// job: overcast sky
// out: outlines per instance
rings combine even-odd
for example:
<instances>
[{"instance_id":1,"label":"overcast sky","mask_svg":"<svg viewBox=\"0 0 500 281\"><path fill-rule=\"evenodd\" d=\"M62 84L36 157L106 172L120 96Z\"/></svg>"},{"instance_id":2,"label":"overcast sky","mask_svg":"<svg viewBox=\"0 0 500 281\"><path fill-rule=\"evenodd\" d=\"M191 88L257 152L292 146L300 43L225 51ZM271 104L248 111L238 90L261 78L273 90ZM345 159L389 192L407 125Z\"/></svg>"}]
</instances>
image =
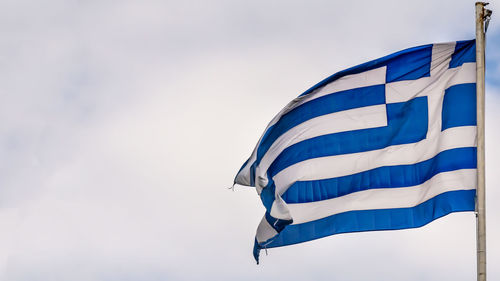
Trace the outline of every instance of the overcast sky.
<instances>
[{"instance_id":1,"label":"overcast sky","mask_svg":"<svg viewBox=\"0 0 500 281\"><path fill-rule=\"evenodd\" d=\"M1 0L0 10L0 281L197 280L474 280L476 272L475 255L475 221L473 213L454 213L419 229L336 235L303 244L269 250L268 257L262 252L261 265L257 266L251 254L255 232L264 210L254 189L237 186L235 192L228 190L237 171L250 154L268 122L288 102L322 79L342 69L416 45L474 38L474 1L468 1L245 1L102 1L50 0L45 1ZM487 37L487 202L488 272L490 280L500 280L500 203L500 162L500 131L500 12L498 2L489 5L494 11Z\"/></svg>"}]
</instances>

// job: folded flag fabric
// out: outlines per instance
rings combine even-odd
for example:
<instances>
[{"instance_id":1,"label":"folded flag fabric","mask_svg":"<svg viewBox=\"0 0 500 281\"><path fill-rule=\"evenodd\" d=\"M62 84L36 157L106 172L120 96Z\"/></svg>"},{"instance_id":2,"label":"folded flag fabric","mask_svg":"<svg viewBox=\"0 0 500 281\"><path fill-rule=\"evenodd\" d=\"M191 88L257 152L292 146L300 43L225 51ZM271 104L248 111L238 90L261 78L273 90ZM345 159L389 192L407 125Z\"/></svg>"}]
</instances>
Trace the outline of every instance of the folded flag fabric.
<instances>
[{"instance_id":1,"label":"folded flag fabric","mask_svg":"<svg viewBox=\"0 0 500 281\"><path fill-rule=\"evenodd\" d=\"M258 227L255 240L254 256L258 263L260 249L290 245L341 233L380 230L391 230L420 227L452 212L473 211L475 207L476 171L476 75L475 40L438 44L431 44L407 49L334 74L314 86L292 101L272 119L250 157L241 168L235 179L236 184L255 187L266 209L266 213Z\"/></svg>"}]
</instances>

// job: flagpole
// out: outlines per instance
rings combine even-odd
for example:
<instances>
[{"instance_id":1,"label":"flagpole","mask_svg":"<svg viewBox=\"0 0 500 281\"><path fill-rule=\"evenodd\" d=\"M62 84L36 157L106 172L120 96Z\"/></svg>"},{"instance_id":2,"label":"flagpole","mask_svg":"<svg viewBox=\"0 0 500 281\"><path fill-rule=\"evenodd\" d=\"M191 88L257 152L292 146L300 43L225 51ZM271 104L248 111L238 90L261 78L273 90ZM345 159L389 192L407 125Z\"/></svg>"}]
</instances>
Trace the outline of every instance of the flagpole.
<instances>
[{"instance_id":1,"label":"flagpole","mask_svg":"<svg viewBox=\"0 0 500 281\"><path fill-rule=\"evenodd\" d=\"M476 14L476 82L477 104L477 177L476 207L477 229L477 281L486 281L486 237L485 214L485 109L485 49L484 45L485 31L484 27L485 13L485 7L488 3L480 2L475 2Z\"/></svg>"}]
</instances>

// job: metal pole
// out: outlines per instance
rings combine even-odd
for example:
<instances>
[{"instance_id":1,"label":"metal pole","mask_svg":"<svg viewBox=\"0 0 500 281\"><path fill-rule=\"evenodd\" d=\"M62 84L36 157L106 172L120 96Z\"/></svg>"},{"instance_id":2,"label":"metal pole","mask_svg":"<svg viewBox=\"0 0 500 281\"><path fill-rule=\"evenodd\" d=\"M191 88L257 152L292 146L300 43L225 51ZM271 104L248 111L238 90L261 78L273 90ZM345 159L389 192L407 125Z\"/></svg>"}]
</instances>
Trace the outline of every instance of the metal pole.
<instances>
[{"instance_id":1,"label":"metal pole","mask_svg":"<svg viewBox=\"0 0 500 281\"><path fill-rule=\"evenodd\" d=\"M485 72L484 29L484 17L485 11L484 7L488 3L480 2L475 2L476 14L476 82L477 104L477 182L476 205L477 231L477 281L486 281L486 238L485 215L485 112Z\"/></svg>"}]
</instances>

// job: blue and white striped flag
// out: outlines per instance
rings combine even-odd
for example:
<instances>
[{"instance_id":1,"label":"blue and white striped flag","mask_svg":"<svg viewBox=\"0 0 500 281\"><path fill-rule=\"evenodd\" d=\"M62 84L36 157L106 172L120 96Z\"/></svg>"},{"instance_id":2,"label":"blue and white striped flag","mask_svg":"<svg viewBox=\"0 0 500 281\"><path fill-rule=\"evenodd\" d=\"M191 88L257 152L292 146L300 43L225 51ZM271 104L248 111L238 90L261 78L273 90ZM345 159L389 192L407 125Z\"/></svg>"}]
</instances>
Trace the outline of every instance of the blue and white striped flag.
<instances>
[{"instance_id":1,"label":"blue and white striped flag","mask_svg":"<svg viewBox=\"0 0 500 281\"><path fill-rule=\"evenodd\" d=\"M270 122L250 157L237 174L234 183L255 187L266 209L266 213L257 229L254 252L257 263L260 249L289 245L340 233L379 230L389 230L420 227L452 212L473 211L475 207L476 171L476 88L475 40L438 44L433 44L410 48L337 73L320 82L291 102Z\"/></svg>"}]
</instances>

